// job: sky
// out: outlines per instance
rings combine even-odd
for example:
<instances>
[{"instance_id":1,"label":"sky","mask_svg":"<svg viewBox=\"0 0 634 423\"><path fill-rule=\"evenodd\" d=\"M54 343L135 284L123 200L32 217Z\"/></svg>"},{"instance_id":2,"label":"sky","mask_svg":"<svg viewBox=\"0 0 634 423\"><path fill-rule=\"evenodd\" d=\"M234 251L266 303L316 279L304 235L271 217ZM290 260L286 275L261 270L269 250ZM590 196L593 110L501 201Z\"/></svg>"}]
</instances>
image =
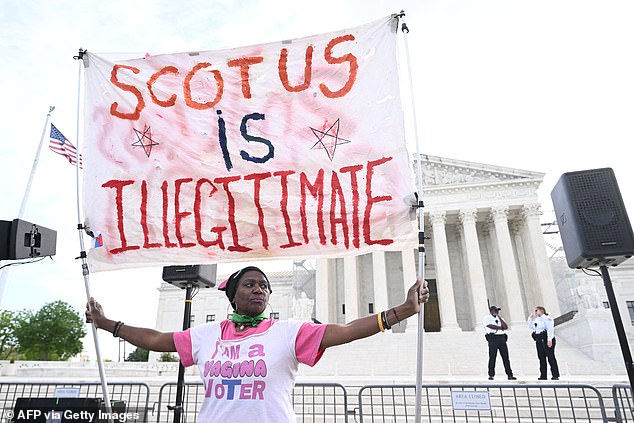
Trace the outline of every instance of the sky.
<instances>
[{"instance_id":1,"label":"sky","mask_svg":"<svg viewBox=\"0 0 634 423\"><path fill-rule=\"evenodd\" d=\"M634 1L535 0L530 2L515 0L322 1L318 2L237 0L207 1L40 1L3 0L0 10L0 82L2 89L0 155L0 221L17 218L49 106L55 106L51 120L70 141L76 143L79 65L73 58L80 47L99 53L155 54L236 47L311 35L357 26L404 9L409 30L407 37L413 85L409 87L402 35L400 45L401 90L414 95L420 152L431 155L546 173L539 192L545 216L553 209L549 194L562 172L612 166L628 210L634 210L634 166L631 158L634 122ZM65 300L79 311L85 307L86 291L79 259L75 170L64 158L49 151L46 136L23 219L58 231L57 256L34 264L11 266L0 302L0 309L38 309L47 302ZM89 289L112 318L139 326L154 326L162 267L94 273L89 276ZM415 153L414 118L409 100L404 97L408 149ZM116 342L106 333L101 334L103 357L117 359ZM288 261L265 265L266 269L292 269ZM221 265L219 272L227 275L238 265ZM85 344L90 350L91 336Z\"/></svg>"}]
</instances>

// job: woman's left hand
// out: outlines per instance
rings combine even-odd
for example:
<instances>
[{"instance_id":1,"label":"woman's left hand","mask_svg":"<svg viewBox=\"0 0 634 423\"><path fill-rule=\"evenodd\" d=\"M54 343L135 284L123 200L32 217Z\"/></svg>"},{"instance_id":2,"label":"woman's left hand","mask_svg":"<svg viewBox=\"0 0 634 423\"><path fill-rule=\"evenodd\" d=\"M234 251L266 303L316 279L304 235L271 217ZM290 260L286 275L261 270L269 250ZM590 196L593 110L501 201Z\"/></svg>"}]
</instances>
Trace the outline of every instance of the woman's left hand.
<instances>
[{"instance_id":1,"label":"woman's left hand","mask_svg":"<svg viewBox=\"0 0 634 423\"><path fill-rule=\"evenodd\" d=\"M411 315L418 313L420 309L420 304L428 302L430 296L427 281L423 281L423 284L419 278L418 278L415 284L410 287L407 293L405 304L411 311Z\"/></svg>"}]
</instances>

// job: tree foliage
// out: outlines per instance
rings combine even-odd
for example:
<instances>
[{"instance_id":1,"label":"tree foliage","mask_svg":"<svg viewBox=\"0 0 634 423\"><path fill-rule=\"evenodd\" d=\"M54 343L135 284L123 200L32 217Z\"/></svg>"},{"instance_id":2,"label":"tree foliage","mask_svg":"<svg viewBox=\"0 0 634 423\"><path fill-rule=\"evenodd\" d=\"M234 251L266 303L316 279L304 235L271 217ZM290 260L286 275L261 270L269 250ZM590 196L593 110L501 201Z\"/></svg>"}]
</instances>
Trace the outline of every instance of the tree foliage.
<instances>
[{"instance_id":1,"label":"tree foliage","mask_svg":"<svg viewBox=\"0 0 634 423\"><path fill-rule=\"evenodd\" d=\"M62 301L56 301L45 305L35 313L31 311L24 311L21 319L17 319L17 323L13 333L18 344L21 356L28 360L65 360L83 351L82 339L86 334L84 323L80 314L67 303Z\"/></svg>"},{"instance_id":2,"label":"tree foliage","mask_svg":"<svg viewBox=\"0 0 634 423\"><path fill-rule=\"evenodd\" d=\"M179 360L180 359L173 354L169 352L162 352L158 360L160 362L178 362Z\"/></svg>"},{"instance_id":3,"label":"tree foliage","mask_svg":"<svg viewBox=\"0 0 634 423\"><path fill-rule=\"evenodd\" d=\"M130 353L125 361L138 362L147 362L149 357L149 351L145 349L138 347L135 350Z\"/></svg>"},{"instance_id":4,"label":"tree foliage","mask_svg":"<svg viewBox=\"0 0 634 423\"><path fill-rule=\"evenodd\" d=\"M18 341L15 335L15 330L23 316L24 312L17 312L6 310L2 310L0 313L0 360L4 360L14 358L17 354Z\"/></svg>"}]
</instances>

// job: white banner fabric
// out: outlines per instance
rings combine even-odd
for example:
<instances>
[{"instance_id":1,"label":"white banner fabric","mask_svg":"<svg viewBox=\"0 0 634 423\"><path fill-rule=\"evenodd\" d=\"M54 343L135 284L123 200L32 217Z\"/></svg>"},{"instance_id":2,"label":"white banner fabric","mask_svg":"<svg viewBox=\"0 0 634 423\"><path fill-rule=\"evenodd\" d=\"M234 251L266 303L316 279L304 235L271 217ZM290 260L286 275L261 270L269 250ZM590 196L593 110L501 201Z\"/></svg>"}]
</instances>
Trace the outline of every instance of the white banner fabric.
<instances>
[{"instance_id":1,"label":"white banner fabric","mask_svg":"<svg viewBox=\"0 0 634 423\"><path fill-rule=\"evenodd\" d=\"M405 142L396 59L396 18L389 17L357 28L305 38L225 50L158 55L114 62L89 52L85 76L84 190L83 205L87 224L98 240L87 255L91 270L98 271L132 267L359 254L377 250L403 250L417 247L412 178Z\"/></svg>"}]
</instances>

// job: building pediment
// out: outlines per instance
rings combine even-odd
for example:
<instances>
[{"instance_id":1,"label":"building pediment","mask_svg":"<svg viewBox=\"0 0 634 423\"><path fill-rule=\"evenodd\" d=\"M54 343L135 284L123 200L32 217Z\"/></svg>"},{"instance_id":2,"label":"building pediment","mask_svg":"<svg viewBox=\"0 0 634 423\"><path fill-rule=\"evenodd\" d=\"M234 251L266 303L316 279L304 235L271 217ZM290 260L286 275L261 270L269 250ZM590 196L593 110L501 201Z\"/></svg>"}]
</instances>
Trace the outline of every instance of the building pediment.
<instances>
[{"instance_id":1,"label":"building pediment","mask_svg":"<svg viewBox=\"0 0 634 423\"><path fill-rule=\"evenodd\" d=\"M536 172L479 163L463 161L458 160L426 155L421 155L422 162L423 186L426 187L442 188L459 185L489 185L489 184L537 181L541 182L545 174ZM417 166L415 166L415 173L417 170Z\"/></svg>"}]
</instances>

